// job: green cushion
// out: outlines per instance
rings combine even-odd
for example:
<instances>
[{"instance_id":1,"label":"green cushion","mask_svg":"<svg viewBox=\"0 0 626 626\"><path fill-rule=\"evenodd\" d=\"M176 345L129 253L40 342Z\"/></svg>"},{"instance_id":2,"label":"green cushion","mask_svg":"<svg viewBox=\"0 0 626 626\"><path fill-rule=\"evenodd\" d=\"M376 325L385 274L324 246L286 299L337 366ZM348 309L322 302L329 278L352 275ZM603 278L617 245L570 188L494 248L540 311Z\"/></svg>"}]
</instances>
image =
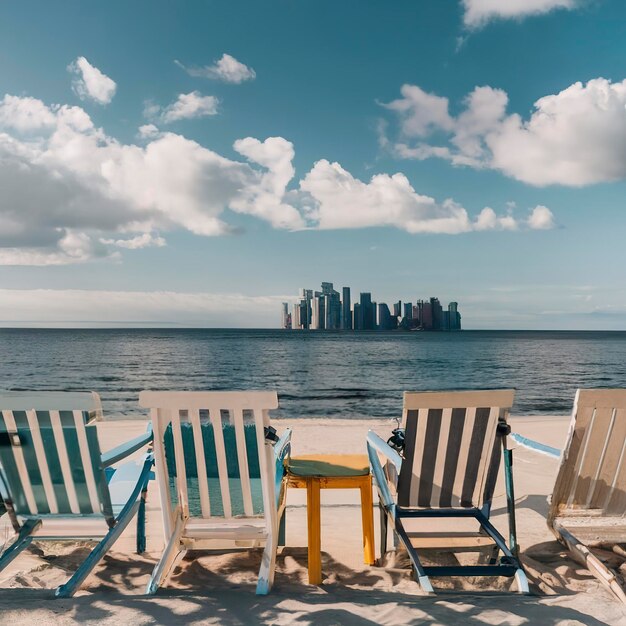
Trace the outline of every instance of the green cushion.
<instances>
[{"instance_id":1,"label":"green cushion","mask_svg":"<svg viewBox=\"0 0 626 626\"><path fill-rule=\"evenodd\" d=\"M361 476L368 475L370 471L368 457L364 455L314 455L309 456L293 457L289 460L288 471L291 475L302 477L338 477Z\"/></svg>"}]
</instances>

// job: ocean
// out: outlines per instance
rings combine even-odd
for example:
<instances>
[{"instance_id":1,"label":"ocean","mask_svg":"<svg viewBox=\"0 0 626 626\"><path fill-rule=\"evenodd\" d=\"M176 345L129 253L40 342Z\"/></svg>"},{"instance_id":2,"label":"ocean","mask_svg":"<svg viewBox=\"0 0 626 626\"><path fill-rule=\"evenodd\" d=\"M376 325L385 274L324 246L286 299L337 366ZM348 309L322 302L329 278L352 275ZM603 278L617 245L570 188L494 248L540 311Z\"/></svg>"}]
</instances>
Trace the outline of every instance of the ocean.
<instances>
[{"instance_id":1,"label":"ocean","mask_svg":"<svg viewBox=\"0 0 626 626\"><path fill-rule=\"evenodd\" d=\"M358 332L207 329L0 329L0 390L94 390L101 395L106 416L135 418L145 414L136 403L140 390L176 390L277 389L281 406L276 417L380 418L400 416L403 390L513 388L517 391L513 415L569 414L577 387L626 387L626 332L528 331L464 331L457 333L401 332Z\"/></svg>"}]
</instances>

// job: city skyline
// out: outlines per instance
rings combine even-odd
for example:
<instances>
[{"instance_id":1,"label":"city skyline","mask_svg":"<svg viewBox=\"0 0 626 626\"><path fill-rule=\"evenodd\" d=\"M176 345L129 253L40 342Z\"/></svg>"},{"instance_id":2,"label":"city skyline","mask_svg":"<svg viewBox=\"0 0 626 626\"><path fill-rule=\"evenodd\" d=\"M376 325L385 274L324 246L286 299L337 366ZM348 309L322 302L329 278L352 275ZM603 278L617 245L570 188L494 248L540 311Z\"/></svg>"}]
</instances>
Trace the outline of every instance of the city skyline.
<instances>
[{"instance_id":1,"label":"city skyline","mask_svg":"<svg viewBox=\"0 0 626 626\"><path fill-rule=\"evenodd\" d=\"M431 297L427 300L418 299L414 302L393 301L393 314L387 303L373 301L371 292L360 292L358 301L351 308L351 287L342 286L341 299L339 291L335 290L332 282L321 282L321 291L301 288L298 300L294 302L290 310L289 302L281 302L281 329L298 330L384 331L397 330L451 331L461 331L461 318L456 301L451 301L445 311L437 297Z\"/></svg>"}]
</instances>

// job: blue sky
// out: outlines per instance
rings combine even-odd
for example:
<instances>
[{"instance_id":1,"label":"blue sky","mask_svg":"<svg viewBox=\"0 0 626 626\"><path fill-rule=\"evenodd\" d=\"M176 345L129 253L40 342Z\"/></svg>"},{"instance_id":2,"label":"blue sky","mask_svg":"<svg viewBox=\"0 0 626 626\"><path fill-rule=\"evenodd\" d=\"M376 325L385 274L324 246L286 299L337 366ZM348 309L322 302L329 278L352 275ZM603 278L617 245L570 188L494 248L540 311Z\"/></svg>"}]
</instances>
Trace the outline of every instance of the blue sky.
<instances>
[{"instance_id":1,"label":"blue sky","mask_svg":"<svg viewBox=\"0 0 626 626\"><path fill-rule=\"evenodd\" d=\"M558 328L623 329L626 325L625 253L626 141L626 6L619 0L446 0L214 2L23 2L1 3L0 9L0 324L149 323L212 326L277 326L281 299L295 299L299 287L317 287L323 279L371 293L377 301L412 300L438 295L442 301L458 300L466 328Z\"/></svg>"}]
</instances>

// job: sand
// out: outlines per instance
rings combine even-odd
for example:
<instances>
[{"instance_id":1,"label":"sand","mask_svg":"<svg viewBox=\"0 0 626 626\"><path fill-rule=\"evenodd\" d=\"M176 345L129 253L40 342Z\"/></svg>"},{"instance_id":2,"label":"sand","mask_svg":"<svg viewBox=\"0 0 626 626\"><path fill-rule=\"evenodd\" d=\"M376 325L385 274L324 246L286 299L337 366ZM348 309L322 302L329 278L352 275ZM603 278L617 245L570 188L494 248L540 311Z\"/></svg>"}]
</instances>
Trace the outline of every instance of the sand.
<instances>
[{"instance_id":1,"label":"sand","mask_svg":"<svg viewBox=\"0 0 626 626\"><path fill-rule=\"evenodd\" d=\"M513 585L506 579L474 579L470 581L437 579L433 582L440 591L436 597L425 597L411 578L408 558L401 552L389 552L381 567L363 565L358 492L350 490L322 491L322 540L324 583L320 587L308 586L306 568L306 500L304 490L290 490L288 497L287 547L279 554L274 589L268 597L255 596L254 591L261 550L188 555L167 585L154 598L143 595L144 586L163 546L158 491L151 488L148 503L148 551L144 556L133 555L134 535L130 527L72 600L54 600L52 589L65 580L88 551L87 544L39 544L19 557L0 576L0 624L173 624L507 624L626 624L626 610L587 571L570 559L546 527L547 495L551 490L557 467L557 460L518 446L514 466L519 540L533 595L523 596L505 591ZM394 423L380 420L300 420L277 420L277 429L293 428L293 453L329 452L346 453L364 452L366 431L370 428L387 437ZM564 443L569 417L512 417L513 430L558 448ZM145 430L145 422L102 422L98 428L104 450ZM500 483L495 492L493 521L500 530L506 532L504 486ZM5 518L0 520L0 542L9 536Z\"/></svg>"}]
</instances>

